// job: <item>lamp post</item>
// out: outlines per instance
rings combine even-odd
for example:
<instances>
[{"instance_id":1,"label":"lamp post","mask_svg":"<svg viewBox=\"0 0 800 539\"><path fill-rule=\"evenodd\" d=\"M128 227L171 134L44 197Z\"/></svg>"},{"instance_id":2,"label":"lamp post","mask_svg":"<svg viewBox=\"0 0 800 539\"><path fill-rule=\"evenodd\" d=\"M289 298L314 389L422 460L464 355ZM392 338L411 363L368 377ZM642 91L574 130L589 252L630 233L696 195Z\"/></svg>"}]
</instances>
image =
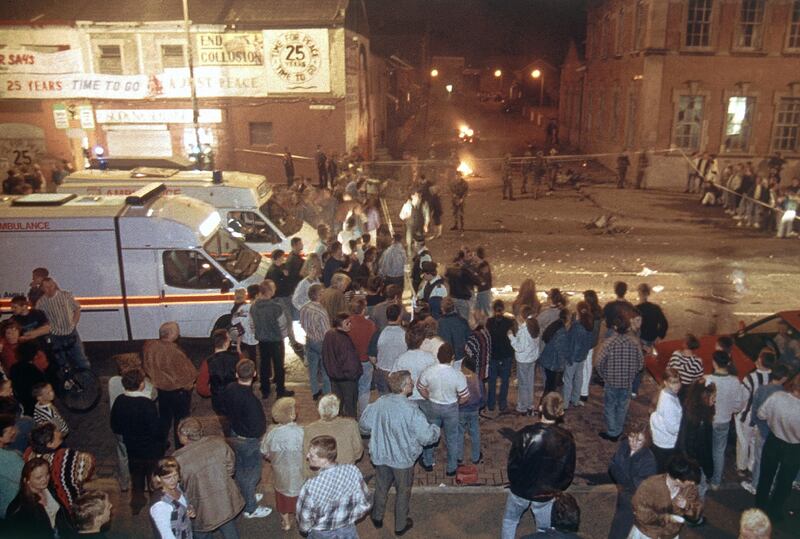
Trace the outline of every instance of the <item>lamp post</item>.
<instances>
[{"instance_id":1,"label":"lamp post","mask_svg":"<svg viewBox=\"0 0 800 539\"><path fill-rule=\"evenodd\" d=\"M195 134L195 139L197 151L197 165L201 167L202 154L199 127L199 110L196 92L196 85L194 76L193 55L193 49L191 41L189 16L188 11L188 0L182 0L183 8L184 26L186 39L189 76L193 117L193 123Z\"/></svg>"},{"instance_id":2,"label":"lamp post","mask_svg":"<svg viewBox=\"0 0 800 539\"><path fill-rule=\"evenodd\" d=\"M531 73L531 77L536 80L539 80L540 84L540 88L539 105L541 107L543 106L544 90L544 74L540 69L536 68Z\"/></svg>"}]
</instances>

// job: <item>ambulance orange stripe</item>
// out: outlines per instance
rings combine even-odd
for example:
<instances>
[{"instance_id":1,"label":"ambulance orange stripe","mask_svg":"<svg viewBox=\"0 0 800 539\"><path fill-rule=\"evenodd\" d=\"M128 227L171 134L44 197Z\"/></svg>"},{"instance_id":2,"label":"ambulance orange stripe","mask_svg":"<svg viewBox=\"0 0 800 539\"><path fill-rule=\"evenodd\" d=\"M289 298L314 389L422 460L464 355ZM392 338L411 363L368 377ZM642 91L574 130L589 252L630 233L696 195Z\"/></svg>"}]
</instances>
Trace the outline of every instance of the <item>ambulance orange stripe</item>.
<instances>
[{"instance_id":1,"label":"ambulance orange stripe","mask_svg":"<svg viewBox=\"0 0 800 539\"><path fill-rule=\"evenodd\" d=\"M127 300L128 306L132 307L137 306L156 306L166 304L193 303L212 303L231 302L234 298L234 294L228 293L226 294L193 294L167 295L163 298L159 296L129 296ZM124 302L122 296L99 296L95 297L75 297L82 307L104 307L108 308L117 307L122 307ZM0 308L10 308L11 302L11 298L5 298L0 301Z\"/></svg>"}]
</instances>

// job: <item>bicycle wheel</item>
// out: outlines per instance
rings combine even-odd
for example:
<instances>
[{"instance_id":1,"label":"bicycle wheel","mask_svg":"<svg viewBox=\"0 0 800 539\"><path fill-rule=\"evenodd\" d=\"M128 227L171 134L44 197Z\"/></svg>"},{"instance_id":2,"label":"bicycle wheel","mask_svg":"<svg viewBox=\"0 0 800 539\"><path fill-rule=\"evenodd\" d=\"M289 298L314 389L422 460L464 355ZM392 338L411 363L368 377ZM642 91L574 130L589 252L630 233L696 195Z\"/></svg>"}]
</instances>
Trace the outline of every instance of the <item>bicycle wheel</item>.
<instances>
[{"instance_id":1,"label":"bicycle wheel","mask_svg":"<svg viewBox=\"0 0 800 539\"><path fill-rule=\"evenodd\" d=\"M96 375L90 369L74 369L70 374L62 398L65 406L70 410L76 412L85 412L90 410L96 406L99 401L101 394L100 383Z\"/></svg>"}]
</instances>

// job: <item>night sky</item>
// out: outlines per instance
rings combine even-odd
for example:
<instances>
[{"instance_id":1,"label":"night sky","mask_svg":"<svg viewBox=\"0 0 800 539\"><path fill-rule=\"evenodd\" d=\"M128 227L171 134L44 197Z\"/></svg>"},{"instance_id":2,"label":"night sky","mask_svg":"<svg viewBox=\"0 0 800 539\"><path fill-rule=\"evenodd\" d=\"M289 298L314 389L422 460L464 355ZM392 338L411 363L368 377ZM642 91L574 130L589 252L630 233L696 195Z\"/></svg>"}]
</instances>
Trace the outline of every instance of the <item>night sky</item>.
<instances>
[{"instance_id":1,"label":"night sky","mask_svg":"<svg viewBox=\"0 0 800 539\"><path fill-rule=\"evenodd\" d=\"M402 53L403 42L398 36L425 35L426 18L430 18L431 44L431 55L465 56L469 64L480 65L483 60L500 56L517 56L546 59L555 65L560 65L572 39L581 44L585 35L585 14L586 0L366 0L372 39L379 49L390 48ZM410 49L415 44L410 38L406 43Z\"/></svg>"}]
</instances>

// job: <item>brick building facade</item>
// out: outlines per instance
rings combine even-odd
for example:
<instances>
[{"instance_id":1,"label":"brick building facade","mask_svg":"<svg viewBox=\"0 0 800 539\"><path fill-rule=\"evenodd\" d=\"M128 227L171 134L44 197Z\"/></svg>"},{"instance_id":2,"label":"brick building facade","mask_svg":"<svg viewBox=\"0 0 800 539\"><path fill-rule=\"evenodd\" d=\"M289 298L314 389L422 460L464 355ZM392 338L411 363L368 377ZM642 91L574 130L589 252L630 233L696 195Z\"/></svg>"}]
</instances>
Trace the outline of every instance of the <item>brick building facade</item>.
<instances>
[{"instance_id":1,"label":"brick building facade","mask_svg":"<svg viewBox=\"0 0 800 539\"><path fill-rule=\"evenodd\" d=\"M800 143L800 0L589 0L585 58L575 50L568 56L562 72L560 121L562 138L588 153L617 153L622 151L679 149L686 153L705 151L718 155L721 164L747 160L758 163L778 150L789 163L784 176L799 173ZM681 152L655 155L648 179L651 186L683 187L687 163Z\"/></svg>"},{"instance_id":2,"label":"brick building facade","mask_svg":"<svg viewBox=\"0 0 800 539\"><path fill-rule=\"evenodd\" d=\"M280 152L287 146L296 155L313 156L317 143L326 151L343 155L356 147L369 158L385 136L384 65L370 50L369 31L363 0L233 0L229 2L189 2L190 35L187 41L180 2L166 3L134 13L124 1L108 0L56 4L34 0L24 3L7 3L0 11L0 44L7 57L0 65L0 166L67 159L82 167L84 148L103 147L107 155L185 155L196 145L188 71L188 51L191 46L200 115L200 142L214 151L216 167L265 174L274 181L283 178L282 160L241 150ZM295 159L296 173L315 177L314 162Z\"/></svg>"}]
</instances>

